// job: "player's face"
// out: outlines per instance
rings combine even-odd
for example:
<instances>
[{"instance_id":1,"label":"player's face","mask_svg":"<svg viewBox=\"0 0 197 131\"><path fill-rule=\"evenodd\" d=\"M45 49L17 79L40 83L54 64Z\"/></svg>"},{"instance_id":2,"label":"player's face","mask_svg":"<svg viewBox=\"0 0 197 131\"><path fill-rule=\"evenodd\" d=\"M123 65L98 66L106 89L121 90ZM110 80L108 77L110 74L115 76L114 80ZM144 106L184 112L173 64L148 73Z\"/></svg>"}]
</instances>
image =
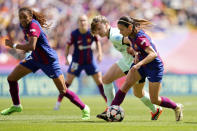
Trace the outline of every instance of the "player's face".
<instances>
[{"instance_id":1,"label":"player's face","mask_svg":"<svg viewBox=\"0 0 197 131\"><path fill-rule=\"evenodd\" d=\"M80 29L84 29L87 30L88 28L88 18L85 16L81 16L78 20L79 27Z\"/></svg>"},{"instance_id":2,"label":"player's face","mask_svg":"<svg viewBox=\"0 0 197 131\"><path fill-rule=\"evenodd\" d=\"M121 34L125 37L129 36L131 32L131 30L127 27L121 24L118 24L118 27L120 31L120 35Z\"/></svg>"},{"instance_id":3,"label":"player's face","mask_svg":"<svg viewBox=\"0 0 197 131\"><path fill-rule=\"evenodd\" d=\"M19 19L21 24L25 29L27 27L32 20L32 18L27 11L20 11L19 14Z\"/></svg>"},{"instance_id":4,"label":"player's face","mask_svg":"<svg viewBox=\"0 0 197 131\"><path fill-rule=\"evenodd\" d=\"M98 23L96 27L95 34L100 35L98 36L103 37L107 36L107 34L108 28L107 30L106 24L102 23Z\"/></svg>"}]
</instances>

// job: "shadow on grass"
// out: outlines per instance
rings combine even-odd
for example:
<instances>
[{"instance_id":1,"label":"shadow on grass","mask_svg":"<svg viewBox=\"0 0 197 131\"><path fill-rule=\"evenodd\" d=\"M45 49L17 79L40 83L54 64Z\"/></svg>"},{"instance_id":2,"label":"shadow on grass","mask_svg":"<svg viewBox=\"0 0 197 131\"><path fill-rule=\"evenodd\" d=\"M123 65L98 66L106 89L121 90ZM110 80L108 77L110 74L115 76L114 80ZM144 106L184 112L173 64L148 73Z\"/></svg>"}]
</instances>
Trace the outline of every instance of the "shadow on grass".
<instances>
[{"instance_id":1,"label":"shadow on grass","mask_svg":"<svg viewBox=\"0 0 197 131\"><path fill-rule=\"evenodd\" d=\"M88 120L84 121L82 120L76 121L72 121L66 120L68 121L63 120L65 121L54 121L52 122L61 123L109 123L105 121L94 121Z\"/></svg>"},{"instance_id":2,"label":"shadow on grass","mask_svg":"<svg viewBox=\"0 0 197 131\"><path fill-rule=\"evenodd\" d=\"M197 124L197 122L183 122L186 124Z\"/></svg>"}]
</instances>

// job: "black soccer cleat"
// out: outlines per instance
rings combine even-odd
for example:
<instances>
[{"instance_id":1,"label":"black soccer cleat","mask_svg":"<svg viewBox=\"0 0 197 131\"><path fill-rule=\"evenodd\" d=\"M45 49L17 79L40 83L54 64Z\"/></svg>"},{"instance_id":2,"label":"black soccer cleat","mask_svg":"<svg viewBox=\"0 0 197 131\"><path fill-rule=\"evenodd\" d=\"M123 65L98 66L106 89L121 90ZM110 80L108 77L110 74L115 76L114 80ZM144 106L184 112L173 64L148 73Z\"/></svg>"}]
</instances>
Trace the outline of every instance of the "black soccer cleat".
<instances>
[{"instance_id":1,"label":"black soccer cleat","mask_svg":"<svg viewBox=\"0 0 197 131\"><path fill-rule=\"evenodd\" d=\"M158 120L160 115L162 114L162 108L160 106L158 109L157 107L157 111L158 112L154 113L151 112L152 118L151 116L151 120Z\"/></svg>"},{"instance_id":2,"label":"black soccer cleat","mask_svg":"<svg viewBox=\"0 0 197 131\"><path fill-rule=\"evenodd\" d=\"M106 121L109 121L107 115L107 110L102 113L97 115L96 117L100 119L102 119Z\"/></svg>"}]
</instances>

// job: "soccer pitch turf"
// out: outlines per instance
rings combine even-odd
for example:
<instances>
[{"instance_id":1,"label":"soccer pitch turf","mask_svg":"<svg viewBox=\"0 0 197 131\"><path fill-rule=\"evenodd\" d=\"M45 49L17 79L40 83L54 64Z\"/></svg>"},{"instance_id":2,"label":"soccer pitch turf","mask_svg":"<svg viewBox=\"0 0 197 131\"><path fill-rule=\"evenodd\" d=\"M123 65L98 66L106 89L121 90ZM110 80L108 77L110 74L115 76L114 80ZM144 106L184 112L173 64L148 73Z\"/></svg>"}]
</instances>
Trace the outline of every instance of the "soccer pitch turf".
<instances>
[{"instance_id":1,"label":"soccer pitch turf","mask_svg":"<svg viewBox=\"0 0 197 131\"><path fill-rule=\"evenodd\" d=\"M99 96L89 96L85 97L79 96L91 109L91 119L87 121L81 120L81 111L75 106L67 99L63 98L62 104L60 110L56 111L53 110L57 97L21 97L21 102L23 106L24 110L20 113L15 113L9 116L4 116L0 115L0 131L64 131L126 131L197 131L197 96L186 96L168 97L175 101L184 104L184 119L180 122L176 122L175 119L174 111L164 108L163 112L158 121L150 121L151 116L148 108L144 106L140 100L132 96L127 96L125 100L121 106L122 106L125 112L125 119L121 122L106 122L102 120L96 118L96 114L103 112L105 108L105 104L103 99ZM11 104L11 98L0 97L0 110L9 107Z\"/></svg>"}]
</instances>

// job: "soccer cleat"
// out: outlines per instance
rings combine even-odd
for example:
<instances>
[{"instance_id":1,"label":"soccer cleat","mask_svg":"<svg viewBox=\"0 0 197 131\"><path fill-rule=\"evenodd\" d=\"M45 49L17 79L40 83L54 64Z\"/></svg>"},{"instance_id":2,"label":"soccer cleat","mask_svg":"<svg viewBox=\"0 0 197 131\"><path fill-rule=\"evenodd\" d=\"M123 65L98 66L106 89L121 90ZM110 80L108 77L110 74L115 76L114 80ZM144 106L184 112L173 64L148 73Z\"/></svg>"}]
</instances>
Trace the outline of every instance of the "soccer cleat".
<instances>
[{"instance_id":1,"label":"soccer cleat","mask_svg":"<svg viewBox=\"0 0 197 131\"><path fill-rule=\"evenodd\" d=\"M82 111L82 120L89 120L90 118L90 109L86 104L85 107Z\"/></svg>"},{"instance_id":2,"label":"soccer cleat","mask_svg":"<svg viewBox=\"0 0 197 131\"><path fill-rule=\"evenodd\" d=\"M102 119L106 121L108 121L107 112L108 107L107 109L106 107L106 110L102 113L97 115L96 117L100 119Z\"/></svg>"},{"instance_id":3,"label":"soccer cleat","mask_svg":"<svg viewBox=\"0 0 197 131\"><path fill-rule=\"evenodd\" d=\"M181 121L183 118L183 105L181 104L177 104L177 106L175 110L174 108L175 114L176 121Z\"/></svg>"},{"instance_id":4,"label":"soccer cleat","mask_svg":"<svg viewBox=\"0 0 197 131\"><path fill-rule=\"evenodd\" d=\"M18 106L20 107L12 106L10 108L4 109L2 112L1 110L1 115L9 115L15 112L21 112L23 109L22 105Z\"/></svg>"},{"instance_id":5,"label":"soccer cleat","mask_svg":"<svg viewBox=\"0 0 197 131\"><path fill-rule=\"evenodd\" d=\"M151 120L155 120L159 119L159 117L162 113L162 109L163 108L159 107L158 106L157 111L158 112L154 113L151 112L152 118L151 116Z\"/></svg>"}]
</instances>

